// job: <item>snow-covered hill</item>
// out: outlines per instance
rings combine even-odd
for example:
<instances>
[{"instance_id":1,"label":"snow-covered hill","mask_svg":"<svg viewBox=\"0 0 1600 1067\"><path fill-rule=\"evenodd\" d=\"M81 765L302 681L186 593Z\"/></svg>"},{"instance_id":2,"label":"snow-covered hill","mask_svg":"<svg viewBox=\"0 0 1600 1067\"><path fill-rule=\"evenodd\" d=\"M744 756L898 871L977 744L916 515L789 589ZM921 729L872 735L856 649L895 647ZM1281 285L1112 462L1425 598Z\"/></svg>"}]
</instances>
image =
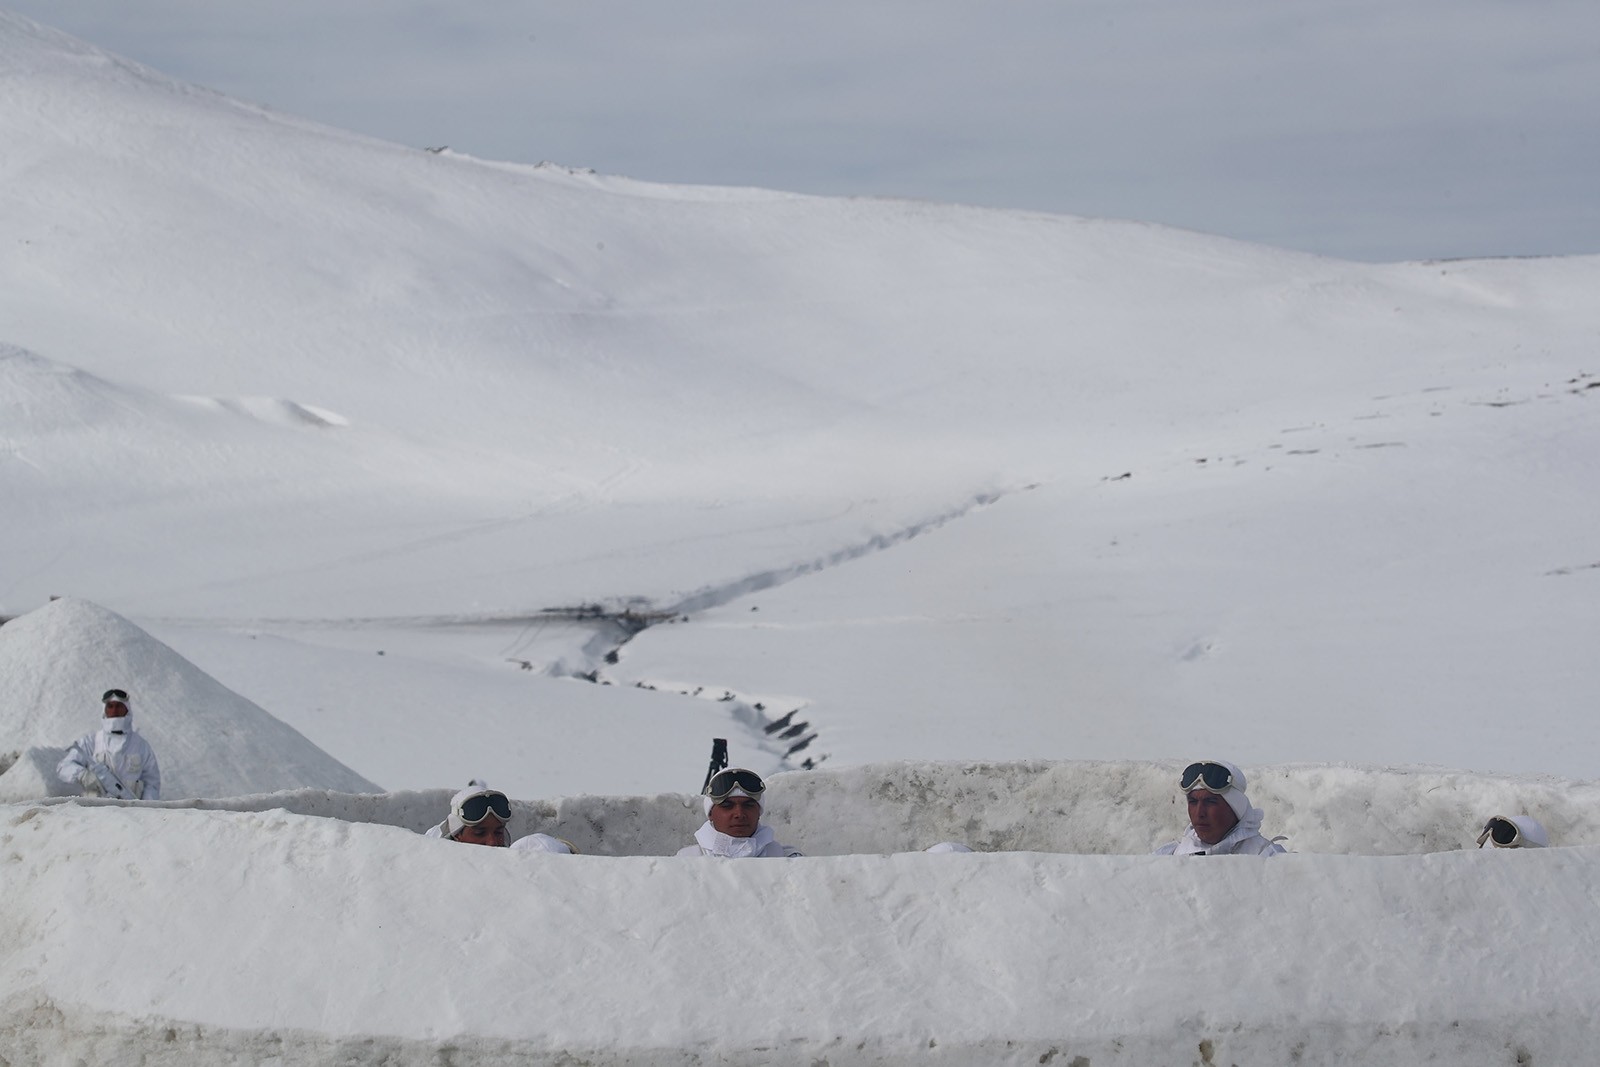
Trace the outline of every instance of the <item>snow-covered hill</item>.
<instances>
[{"instance_id":1,"label":"snow-covered hill","mask_svg":"<svg viewBox=\"0 0 1600 1067\"><path fill-rule=\"evenodd\" d=\"M5 427L2 608L17 614L64 593L120 611L374 781L420 789L484 773L530 794L588 789L586 731L654 739L623 760L618 789L677 788L711 733L737 733L765 770L826 758L1174 757L1223 728L1244 761L1395 761L1585 776L1600 760L1571 694L1593 691L1599 517L1593 483L1597 258L1360 266L1130 223L737 190L653 186L567 170L499 165L356 138L194 89L9 15L0 42L12 78L1 224L19 236L0 251L0 407ZM680 620L633 639L571 619L589 604ZM360 706L380 704L416 745L365 746ZM670 762L644 716L693 732ZM658 696L574 693L577 674ZM785 738L762 729L792 710L813 729ZM444 708L498 744L436 728ZM514 760L475 755L511 738L523 741Z\"/></svg>"}]
</instances>

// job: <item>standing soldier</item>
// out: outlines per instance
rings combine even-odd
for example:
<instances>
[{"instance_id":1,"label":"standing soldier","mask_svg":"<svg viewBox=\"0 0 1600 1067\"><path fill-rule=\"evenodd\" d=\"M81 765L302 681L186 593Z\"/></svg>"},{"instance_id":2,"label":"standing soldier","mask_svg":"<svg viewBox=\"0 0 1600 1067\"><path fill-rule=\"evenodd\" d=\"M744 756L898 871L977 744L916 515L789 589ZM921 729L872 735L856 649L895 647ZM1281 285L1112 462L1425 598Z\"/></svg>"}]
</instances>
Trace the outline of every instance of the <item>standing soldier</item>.
<instances>
[{"instance_id":1,"label":"standing soldier","mask_svg":"<svg viewBox=\"0 0 1600 1067\"><path fill-rule=\"evenodd\" d=\"M85 735L72 744L57 767L57 775L63 783L80 786L85 796L105 796L114 798L158 800L160 796L160 771L156 756L148 742L133 728L128 693L115 687L102 696L103 712L100 729Z\"/></svg>"}]
</instances>

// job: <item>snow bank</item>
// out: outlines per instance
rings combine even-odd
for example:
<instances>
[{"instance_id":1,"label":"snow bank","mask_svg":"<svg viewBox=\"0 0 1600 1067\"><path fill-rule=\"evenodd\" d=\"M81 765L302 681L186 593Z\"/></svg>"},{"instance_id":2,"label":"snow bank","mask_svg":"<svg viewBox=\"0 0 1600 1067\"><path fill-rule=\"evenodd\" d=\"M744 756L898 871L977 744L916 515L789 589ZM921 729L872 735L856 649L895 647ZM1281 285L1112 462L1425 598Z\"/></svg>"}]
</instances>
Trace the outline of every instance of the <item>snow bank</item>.
<instances>
[{"instance_id":1,"label":"snow bank","mask_svg":"<svg viewBox=\"0 0 1600 1067\"><path fill-rule=\"evenodd\" d=\"M1175 784L1183 762L1064 761L1048 762L947 764L935 763L882 764L832 772L775 775L768 821L791 828L785 837L811 854L921 849L941 840L962 840L978 849L1111 854L1143 853L1180 834L1188 818ZM1551 831L1552 844L1600 844L1600 783L1478 774L1453 770L1288 765L1245 769L1252 801L1265 811L1263 834L1287 836L1286 847L1302 852L1380 855L1427 853L1470 846L1486 817L1497 814L1532 814Z\"/></svg>"},{"instance_id":2,"label":"snow bank","mask_svg":"<svg viewBox=\"0 0 1600 1067\"><path fill-rule=\"evenodd\" d=\"M54 778L53 767L70 743L100 724L100 694L117 686L130 692L135 728L147 737L161 762L163 797L227 796L303 787L374 793L378 787L308 742L300 733L226 688L125 618L87 601L64 597L0 627L0 734L10 748L11 767L0 774L0 799L21 800L65 791Z\"/></svg>"},{"instance_id":3,"label":"snow bank","mask_svg":"<svg viewBox=\"0 0 1600 1067\"><path fill-rule=\"evenodd\" d=\"M1185 859L1043 853L861 855L733 864L692 859L543 856L435 842L400 829L289 813L66 802L0 810L0 851L9 902L0 923L8 961L0 991L0 1052L15 1061L450 1063L1267 1063L1584 1062L1600 1034L1600 965L1590 948L1600 934L1600 847L1394 856ZM869 798L845 787L840 808Z\"/></svg>"},{"instance_id":4,"label":"snow bank","mask_svg":"<svg viewBox=\"0 0 1600 1067\"><path fill-rule=\"evenodd\" d=\"M1139 761L1038 761L1013 763L894 762L833 771L795 772L771 775L764 820L810 857L919 851L939 841L958 840L984 852L1018 851L1139 856L1180 835L1187 818L1175 784L1180 765ZM1311 854L1410 855L1470 848L1485 819L1494 815L1532 814L1548 829L1552 846L1600 845L1600 782L1488 775L1454 770L1292 765L1246 769L1253 803L1265 810L1264 834L1286 837L1286 848ZM669 856L687 842L704 817L697 797L687 792L641 796L601 794L539 799L513 796L512 837L541 832L568 839L586 856ZM421 832L444 817L453 788L353 795L317 788L219 799L168 801L138 807L256 813L278 810L306 816L385 825ZM120 806L122 801L78 800L81 805Z\"/></svg>"}]
</instances>

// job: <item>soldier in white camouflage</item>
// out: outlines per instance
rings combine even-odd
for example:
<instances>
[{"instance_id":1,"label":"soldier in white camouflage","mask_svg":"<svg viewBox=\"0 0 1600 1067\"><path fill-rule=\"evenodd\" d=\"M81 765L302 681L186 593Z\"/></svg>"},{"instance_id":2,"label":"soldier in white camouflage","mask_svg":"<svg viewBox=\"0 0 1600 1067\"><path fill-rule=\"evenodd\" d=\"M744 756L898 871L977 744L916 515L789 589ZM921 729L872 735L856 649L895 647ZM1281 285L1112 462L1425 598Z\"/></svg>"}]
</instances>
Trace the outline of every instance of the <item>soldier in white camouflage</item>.
<instances>
[{"instance_id":1,"label":"soldier in white camouflage","mask_svg":"<svg viewBox=\"0 0 1600 1067\"><path fill-rule=\"evenodd\" d=\"M66 784L80 787L84 795L128 799L158 800L160 796L160 770L156 756L150 745L133 727L130 701L126 690L114 688L103 693L101 727L83 736L71 745L57 767L57 776Z\"/></svg>"}]
</instances>

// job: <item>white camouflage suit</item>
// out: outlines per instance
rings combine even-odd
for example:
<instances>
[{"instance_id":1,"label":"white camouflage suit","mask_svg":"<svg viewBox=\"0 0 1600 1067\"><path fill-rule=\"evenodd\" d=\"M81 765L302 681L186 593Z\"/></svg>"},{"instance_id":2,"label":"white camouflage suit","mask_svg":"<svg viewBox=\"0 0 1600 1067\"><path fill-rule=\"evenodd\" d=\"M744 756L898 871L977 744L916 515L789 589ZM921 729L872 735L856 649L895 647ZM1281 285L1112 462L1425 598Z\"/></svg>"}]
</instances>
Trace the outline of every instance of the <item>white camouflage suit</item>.
<instances>
[{"instance_id":1,"label":"white camouflage suit","mask_svg":"<svg viewBox=\"0 0 1600 1067\"><path fill-rule=\"evenodd\" d=\"M721 858L774 857L794 858L802 855L798 850L778 842L773 831L769 827L760 826L750 838L737 838L715 831L708 819L695 833L695 843L678 850L677 856L712 856Z\"/></svg>"},{"instance_id":2,"label":"white camouflage suit","mask_svg":"<svg viewBox=\"0 0 1600 1067\"><path fill-rule=\"evenodd\" d=\"M148 742L132 728L132 710L125 717L104 719L100 729L84 735L71 745L57 767L57 775L65 784L81 786L85 795L108 795L134 799L156 800L160 799L160 771L156 756ZM108 791L92 767L96 763L111 771L113 783L120 782L125 792L118 793L116 784Z\"/></svg>"}]
</instances>

